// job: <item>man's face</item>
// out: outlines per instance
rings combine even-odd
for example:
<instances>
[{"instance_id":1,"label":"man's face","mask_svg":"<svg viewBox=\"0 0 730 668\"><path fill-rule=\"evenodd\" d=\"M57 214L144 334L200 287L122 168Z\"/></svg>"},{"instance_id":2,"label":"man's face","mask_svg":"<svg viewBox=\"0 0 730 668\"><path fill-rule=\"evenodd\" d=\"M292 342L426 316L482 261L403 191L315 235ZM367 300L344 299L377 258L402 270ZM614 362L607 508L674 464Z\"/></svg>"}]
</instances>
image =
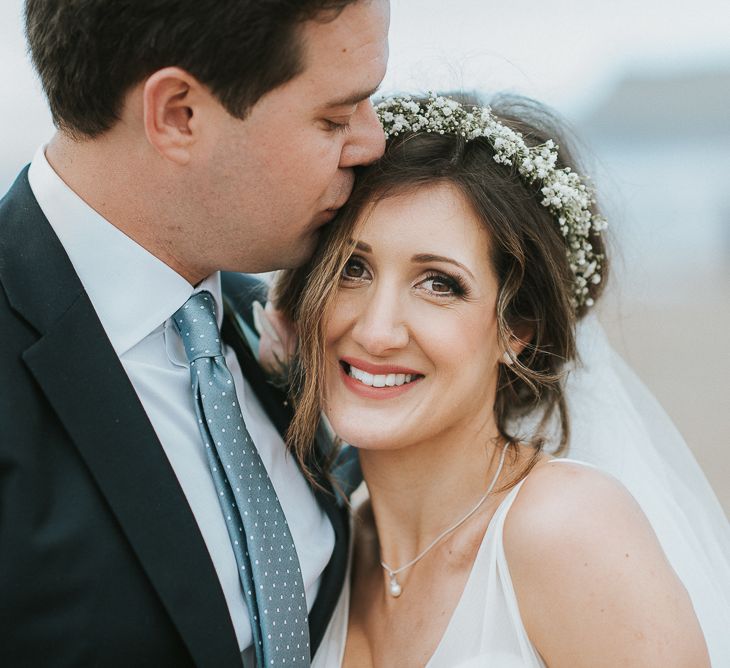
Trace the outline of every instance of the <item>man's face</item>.
<instances>
[{"instance_id":1,"label":"man's face","mask_svg":"<svg viewBox=\"0 0 730 668\"><path fill-rule=\"evenodd\" d=\"M243 121L222 114L215 141L202 169L198 169L198 190L206 222L200 223L209 262L219 269L258 272L297 266L307 259L313 250L321 227L331 221L352 192L354 166L370 163L384 152L384 136L369 99L384 77L388 54L389 5L387 0L360 0L348 6L331 22L307 21L301 28L304 70L292 80L262 96Z\"/></svg>"}]
</instances>

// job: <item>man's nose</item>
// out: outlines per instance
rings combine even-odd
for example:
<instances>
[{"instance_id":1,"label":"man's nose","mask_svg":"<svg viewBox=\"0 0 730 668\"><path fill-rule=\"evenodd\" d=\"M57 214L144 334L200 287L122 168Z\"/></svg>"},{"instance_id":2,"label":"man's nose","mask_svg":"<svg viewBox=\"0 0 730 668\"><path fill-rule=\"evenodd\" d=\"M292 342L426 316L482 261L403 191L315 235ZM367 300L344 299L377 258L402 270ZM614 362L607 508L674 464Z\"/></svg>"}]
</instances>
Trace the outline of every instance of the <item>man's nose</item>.
<instances>
[{"instance_id":1,"label":"man's nose","mask_svg":"<svg viewBox=\"0 0 730 668\"><path fill-rule=\"evenodd\" d=\"M358 106L350 122L351 128L341 154L340 168L350 168L371 163L381 157L385 148L385 137L383 129L373 107L372 103L369 99L361 102Z\"/></svg>"}]
</instances>

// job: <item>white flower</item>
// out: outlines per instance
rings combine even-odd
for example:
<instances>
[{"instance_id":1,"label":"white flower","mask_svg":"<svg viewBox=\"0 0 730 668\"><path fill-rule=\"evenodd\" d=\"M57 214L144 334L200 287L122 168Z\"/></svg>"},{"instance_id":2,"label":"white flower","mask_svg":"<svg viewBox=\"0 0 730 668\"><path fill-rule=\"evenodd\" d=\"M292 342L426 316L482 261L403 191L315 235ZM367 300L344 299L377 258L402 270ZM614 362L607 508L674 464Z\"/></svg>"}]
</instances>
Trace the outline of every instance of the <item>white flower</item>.
<instances>
[{"instance_id":1,"label":"white flower","mask_svg":"<svg viewBox=\"0 0 730 668\"><path fill-rule=\"evenodd\" d=\"M571 302L575 308L592 305L593 301L588 295L588 279L593 285L600 282L603 256L595 253L590 242L591 233L598 234L607 228L607 222L601 217L593 214L591 207L595 202L592 191L571 168L557 169L558 145L552 140L548 140L541 146L529 147L520 133L505 125L493 115L489 107L466 108L455 100L432 94L425 103L420 103L407 96L386 99L375 107L388 138L401 133L423 131L443 135L448 133L464 137L469 141L483 138L493 147L495 163L509 166L514 165L527 184L539 179L541 183L542 205L554 213L558 227L566 242L566 252L570 267L574 275L574 292Z\"/></svg>"}]
</instances>

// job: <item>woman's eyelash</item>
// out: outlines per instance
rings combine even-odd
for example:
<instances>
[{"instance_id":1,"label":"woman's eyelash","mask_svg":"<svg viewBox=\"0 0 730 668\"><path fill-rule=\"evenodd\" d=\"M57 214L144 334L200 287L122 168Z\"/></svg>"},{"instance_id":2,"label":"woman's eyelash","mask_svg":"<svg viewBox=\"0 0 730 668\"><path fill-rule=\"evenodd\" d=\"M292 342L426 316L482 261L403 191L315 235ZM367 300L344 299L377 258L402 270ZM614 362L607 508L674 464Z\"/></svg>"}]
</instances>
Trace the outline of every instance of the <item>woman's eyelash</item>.
<instances>
[{"instance_id":1,"label":"woman's eyelash","mask_svg":"<svg viewBox=\"0 0 730 668\"><path fill-rule=\"evenodd\" d=\"M441 293L444 296L467 296L469 292L468 288L462 279L458 276L452 276L434 272L428 274L424 279L424 281L436 281L444 284L450 288L451 294ZM440 294L435 292L434 292L434 294Z\"/></svg>"},{"instance_id":2,"label":"woman's eyelash","mask_svg":"<svg viewBox=\"0 0 730 668\"><path fill-rule=\"evenodd\" d=\"M465 298L469 296L470 292L469 288L461 277L449 275L440 272L432 271L420 280L417 285L422 285L427 282L431 281L442 284L448 288L448 292L439 291L431 288L423 288L434 295L440 298L449 298L458 297ZM368 268L364 260L357 256L351 256L344 265L340 275L340 280L353 283L357 283L361 281L366 280L369 276Z\"/></svg>"}]
</instances>

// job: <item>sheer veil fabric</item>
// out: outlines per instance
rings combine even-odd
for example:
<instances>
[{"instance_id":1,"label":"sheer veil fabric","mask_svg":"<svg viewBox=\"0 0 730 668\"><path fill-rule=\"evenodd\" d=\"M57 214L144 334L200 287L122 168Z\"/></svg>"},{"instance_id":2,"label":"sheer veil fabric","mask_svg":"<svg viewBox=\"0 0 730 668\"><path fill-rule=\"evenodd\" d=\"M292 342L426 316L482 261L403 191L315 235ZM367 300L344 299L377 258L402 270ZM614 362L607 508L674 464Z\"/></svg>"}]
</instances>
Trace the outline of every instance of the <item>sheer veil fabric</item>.
<instances>
[{"instance_id":1,"label":"sheer veil fabric","mask_svg":"<svg viewBox=\"0 0 730 668\"><path fill-rule=\"evenodd\" d=\"M592 464L617 478L633 495L648 518L671 564L688 591L706 638L713 666L730 666L730 525L714 493L684 440L654 397L610 345L596 315L589 315L578 326L579 363L571 371L566 382L566 393L572 431L567 457Z\"/></svg>"}]
</instances>

